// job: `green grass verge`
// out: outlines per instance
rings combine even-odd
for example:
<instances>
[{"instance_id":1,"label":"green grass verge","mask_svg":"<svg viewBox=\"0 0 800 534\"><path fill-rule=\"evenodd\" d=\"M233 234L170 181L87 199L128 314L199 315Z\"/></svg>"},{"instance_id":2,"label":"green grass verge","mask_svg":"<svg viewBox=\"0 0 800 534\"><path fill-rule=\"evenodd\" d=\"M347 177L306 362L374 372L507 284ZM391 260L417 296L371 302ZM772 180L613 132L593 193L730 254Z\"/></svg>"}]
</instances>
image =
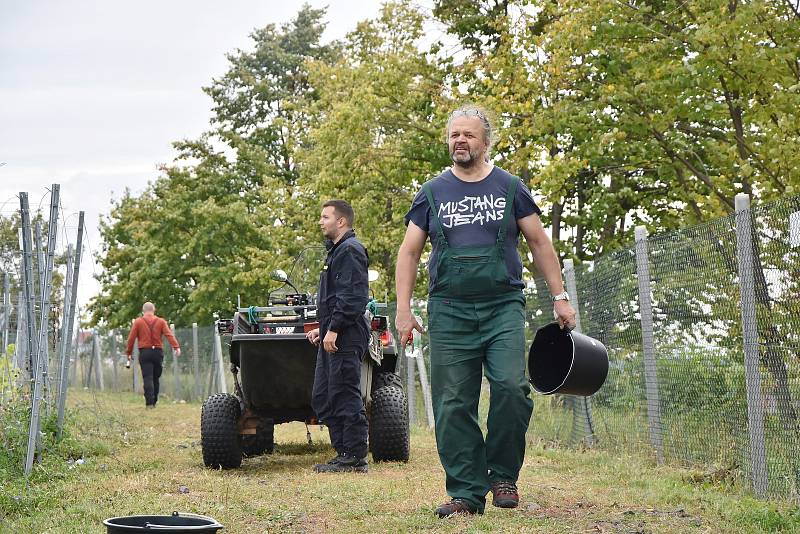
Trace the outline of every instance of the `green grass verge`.
<instances>
[{"instance_id":1,"label":"green grass verge","mask_svg":"<svg viewBox=\"0 0 800 534\"><path fill-rule=\"evenodd\" d=\"M700 471L655 465L638 455L616 456L597 450L558 450L532 436L519 484L523 502L516 511L487 506L485 516L436 520L432 510L446 498L434 437L426 428L413 429L411 462L371 464L369 475L317 475L309 468L332 455L326 431L312 427L313 445L306 444L305 425L294 423L277 426L275 454L245 460L240 470L222 471L204 469L199 445L199 405L159 403L158 409L146 411L139 395L70 391L69 433L61 443L51 443L26 484L19 463L24 453L8 446L13 435L3 429L4 450L0 456L0 532L75 533L104 532L103 519L117 515L168 514L174 510L210 515L226 526L222 533L316 533L429 532L433 533L522 532L658 533L693 532L734 533L800 531L800 511L789 502L755 500L737 480Z\"/></svg>"}]
</instances>

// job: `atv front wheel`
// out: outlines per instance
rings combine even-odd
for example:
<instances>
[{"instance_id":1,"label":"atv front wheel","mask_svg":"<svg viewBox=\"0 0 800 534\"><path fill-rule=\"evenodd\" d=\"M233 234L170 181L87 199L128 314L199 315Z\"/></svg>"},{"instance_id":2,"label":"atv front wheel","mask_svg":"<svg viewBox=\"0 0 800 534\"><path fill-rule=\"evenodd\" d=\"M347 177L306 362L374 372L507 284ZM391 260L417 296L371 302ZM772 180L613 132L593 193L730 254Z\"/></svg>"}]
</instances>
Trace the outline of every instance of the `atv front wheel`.
<instances>
[{"instance_id":1,"label":"atv front wheel","mask_svg":"<svg viewBox=\"0 0 800 534\"><path fill-rule=\"evenodd\" d=\"M385 386L394 386L403 390L403 383L401 377L397 374L393 372L381 372L376 374L372 386L373 392Z\"/></svg>"},{"instance_id":2,"label":"atv front wheel","mask_svg":"<svg viewBox=\"0 0 800 534\"><path fill-rule=\"evenodd\" d=\"M407 406L407 402L404 391L400 387L390 385L382 387L372 392L372 402L370 407L369 430L369 438L370 448L374 461L398 461L407 462L409 458L409 428Z\"/></svg>"},{"instance_id":3,"label":"atv front wheel","mask_svg":"<svg viewBox=\"0 0 800 534\"><path fill-rule=\"evenodd\" d=\"M201 444L204 463L206 467L227 469L240 467L242 460L242 453L238 431L238 421L241 411L239 401L235 396L225 393L219 393L211 396L204 402L201 413Z\"/></svg>"}]
</instances>

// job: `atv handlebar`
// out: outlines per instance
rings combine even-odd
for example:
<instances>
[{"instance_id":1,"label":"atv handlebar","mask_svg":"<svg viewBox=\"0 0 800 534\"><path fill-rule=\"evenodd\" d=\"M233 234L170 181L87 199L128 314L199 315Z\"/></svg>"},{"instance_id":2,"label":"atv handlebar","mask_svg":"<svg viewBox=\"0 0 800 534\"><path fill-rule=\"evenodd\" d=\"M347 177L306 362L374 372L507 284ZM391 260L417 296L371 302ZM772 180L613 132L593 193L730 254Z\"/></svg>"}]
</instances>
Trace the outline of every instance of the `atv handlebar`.
<instances>
[{"instance_id":1,"label":"atv handlebar","mask_svg":"<svg viewBox=\"0 0 800 534\"><path fill-rule=\"evenodd\" d=\"M286 297L287 298L279 299L270 298L270 304L273 305L300 306L305 305L309 305L310 301L309 295L304 293L297 293L295 294L287 294Z\"/></svg>"}]
</instances>

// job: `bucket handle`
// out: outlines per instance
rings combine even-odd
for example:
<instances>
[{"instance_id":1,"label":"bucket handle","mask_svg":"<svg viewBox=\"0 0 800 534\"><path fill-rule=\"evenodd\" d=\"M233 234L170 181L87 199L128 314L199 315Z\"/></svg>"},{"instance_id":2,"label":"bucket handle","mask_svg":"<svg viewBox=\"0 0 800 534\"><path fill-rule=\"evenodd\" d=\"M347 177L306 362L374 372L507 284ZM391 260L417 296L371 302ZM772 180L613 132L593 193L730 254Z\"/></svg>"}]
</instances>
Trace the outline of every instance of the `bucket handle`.
<instances>
[{"instance_id":1,"label":"bucket handle","mask_svg":"<svg viewBox=\"0 0 800 534\"><path fill-rule=\"evenodd\" d=\"M174 510L171 514L172 517L185 517L213 521L213 524L201 525L202 528L225 528L221 524L214 519L207 516L189 513L180 513ZM147 522L144 526L145 529L159 530L174 529L174 526L157 524ZM191 526L186 528L192 528Z\"/></svg>"}]
</instances>

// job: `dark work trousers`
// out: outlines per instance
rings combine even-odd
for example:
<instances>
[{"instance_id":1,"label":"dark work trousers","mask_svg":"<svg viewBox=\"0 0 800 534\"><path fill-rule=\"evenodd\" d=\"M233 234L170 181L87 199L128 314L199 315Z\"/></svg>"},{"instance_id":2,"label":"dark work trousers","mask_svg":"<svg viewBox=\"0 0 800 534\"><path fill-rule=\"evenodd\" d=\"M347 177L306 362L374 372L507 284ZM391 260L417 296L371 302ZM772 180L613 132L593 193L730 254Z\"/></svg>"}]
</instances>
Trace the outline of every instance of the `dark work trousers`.
<instances>
[{"instance_id":1,"label":"dark work trousers","mask_svg":"<svg viewBox=\"0 0 800 534\"><path fill-rule=\"evenodd\" d=\"M163 351L160 347L155 349L144 349L140 350L139 361L142 373L144 393L146 405L155 405L158 399L159 389L159 380L162 374Z\"/></svg>"},{"instance_id":2,"label":"dark work trousers","mask_svg":"<svg viewBox=\"0 0 800 534\"><path fill-rule=\"evenodd\" d=\"M320 421L328 426L331 442L337 453L350 455L365 459L368 451L368 428L364 406L360 392L361 350L340 350L334 353L327 353L320 344L316 362L314 386L312 396L312 406Z\"/></svg>"},{"instance_id":3,"label":"dark work trousers","mask_svg":"<svg viewBox=\"0 0 800 534\"><path fill-rule=\"evenodd\" d=\"M449 496L465 499L482 510L492 482L504 480L516 482L524 459L526 433L532 412L529 383L526 378L524 297L518 292L512 295L500 295L480 301L470 302L444 298L430 298L428 306L431 368L431 386L437 444L441 462L446 472L446 486ZM485 440L479 425L478 412L482 371L488 380L490 387L487 433Z\"/></svg>"}]
</instances>

